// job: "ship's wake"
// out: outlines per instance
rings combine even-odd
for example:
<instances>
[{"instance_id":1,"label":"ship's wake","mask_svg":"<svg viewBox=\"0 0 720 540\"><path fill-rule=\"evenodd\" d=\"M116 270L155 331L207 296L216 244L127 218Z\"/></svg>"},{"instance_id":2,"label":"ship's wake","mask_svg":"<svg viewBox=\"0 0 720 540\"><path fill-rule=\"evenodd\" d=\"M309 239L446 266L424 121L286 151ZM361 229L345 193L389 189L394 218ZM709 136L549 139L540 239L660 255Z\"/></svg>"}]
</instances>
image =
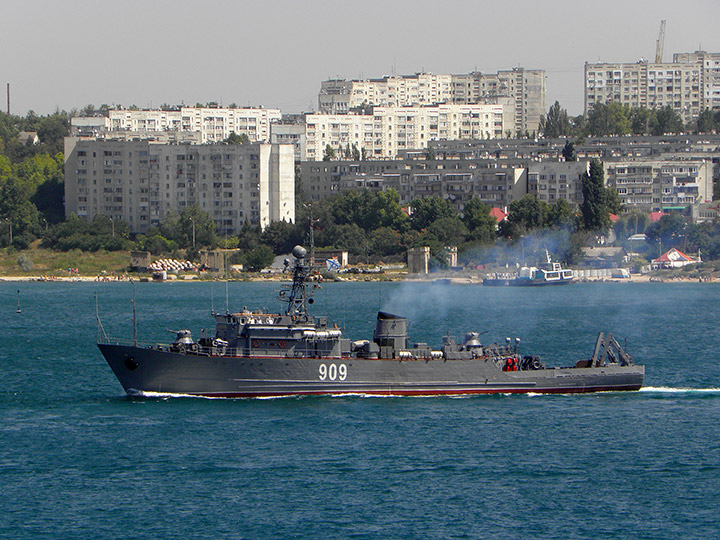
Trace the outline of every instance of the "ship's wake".
<instances>
[{"instance_id":1,"label":"ship's wake","mask_svg":"<svg viewBox=\"0 0 720 540\"><path fill-rule=\"evenodd\" d=\"M720 388L700 388L678 387L669 387L662 386L658 387L643 387L638 392L653 393L682 394L720 394Z\"/></svg>"}]
</instances>

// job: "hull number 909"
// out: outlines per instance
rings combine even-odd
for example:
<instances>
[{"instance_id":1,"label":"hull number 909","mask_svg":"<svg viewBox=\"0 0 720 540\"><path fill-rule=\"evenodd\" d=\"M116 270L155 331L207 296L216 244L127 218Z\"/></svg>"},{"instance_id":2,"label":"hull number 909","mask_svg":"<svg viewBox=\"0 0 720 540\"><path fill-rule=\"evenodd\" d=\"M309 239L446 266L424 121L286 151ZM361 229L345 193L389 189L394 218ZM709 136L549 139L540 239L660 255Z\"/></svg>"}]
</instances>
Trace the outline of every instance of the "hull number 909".
<instances>
[{"instance_id":1,"label":"hull number 909","mask_svg":"<svg viewBox=\"0 0 720 540\"><path fill-rule=\"evenodd\" d=\"M322 382L326 380L333 381L338 380L343 381L347 378L347 366L344 364L319 364L319 378Z\"/></svg>"}]
</instances>

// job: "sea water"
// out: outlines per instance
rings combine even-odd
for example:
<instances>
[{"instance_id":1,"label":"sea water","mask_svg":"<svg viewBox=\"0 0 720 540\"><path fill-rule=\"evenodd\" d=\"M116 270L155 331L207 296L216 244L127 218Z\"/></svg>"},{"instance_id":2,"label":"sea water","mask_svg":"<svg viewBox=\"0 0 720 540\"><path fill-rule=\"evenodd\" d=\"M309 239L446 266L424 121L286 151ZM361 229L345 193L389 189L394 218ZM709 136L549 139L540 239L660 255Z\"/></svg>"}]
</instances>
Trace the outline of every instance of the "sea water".
<instances>
[{"instance_id":1,"label":"sea water","mask_svg":"<svg viewBox=\"0 0 720 540\"><path fill-rule=\"evenodd\" d=\"M720 366L717 323L720 286L713 284L578 284L556 288L494 288L471 285L376 283L325 283L315 293L314 314L328 314L352 339L371 338L377 309L408 316L411 340L438 347L445 333L461 338L467 330L481 331L484 343L519 337L521 353L540 354L547 365L568 365L590 356L598 331L611 332L636 360L646 366L646 386L641 392L576 395L504 395L446 398L315 397L253 400L216 400L197 398L127 398L96 347L96 307L108 335L132 339L134 293L140 341L161 342L174 338L169 330L213 328L209 312L252 308L283 309L274 298L278 284L263 283L67 283L0 283L2 326L0 358L0 538L642 538L719 538L720 466ZM18 289L22 313L16 314Z\"/></svg>"}]
</instances>

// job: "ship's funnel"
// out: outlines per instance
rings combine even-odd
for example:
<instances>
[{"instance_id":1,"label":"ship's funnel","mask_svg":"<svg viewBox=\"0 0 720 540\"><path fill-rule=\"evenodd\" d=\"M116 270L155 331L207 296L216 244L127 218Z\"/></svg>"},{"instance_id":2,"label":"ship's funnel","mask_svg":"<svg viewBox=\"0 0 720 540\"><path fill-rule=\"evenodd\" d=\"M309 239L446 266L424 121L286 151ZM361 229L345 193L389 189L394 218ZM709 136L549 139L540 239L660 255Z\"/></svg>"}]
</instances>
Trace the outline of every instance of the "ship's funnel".
<instances>
[{"instance_id":1,"label":"ship's funnel","mask_svg":"<svg viewBox=\"0 0 720 540\"><path fill-rule=\"evenodd\" d=\"M407 319L399 316L384 312L378 312L376 327L373 338L376 343L381 347L387 347L391 348L395 351L405 350L408 346L407 325Z\"/></svg>"}]
</instances>

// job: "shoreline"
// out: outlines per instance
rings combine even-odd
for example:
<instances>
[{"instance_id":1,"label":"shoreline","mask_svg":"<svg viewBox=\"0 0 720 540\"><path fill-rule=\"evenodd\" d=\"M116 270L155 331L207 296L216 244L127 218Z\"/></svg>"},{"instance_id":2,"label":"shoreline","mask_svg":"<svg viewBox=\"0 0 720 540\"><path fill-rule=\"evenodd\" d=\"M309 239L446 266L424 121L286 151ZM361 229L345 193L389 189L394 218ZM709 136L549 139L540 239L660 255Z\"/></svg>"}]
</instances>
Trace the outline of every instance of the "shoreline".
<instances>
[{"instance_id":1,"label":"shoreline","mask_svg":"<svg viewBox=\"0 0 720 540\"><path fill-rule=\"evenodd\" d=\"M224 281L224 279L201 279L196 275L191 274L161 281L153 280L147 277L117 276L92 277L86 276L0 276L0 282L36 282L40 283L49 282L111 283L124 282L178 283ZM483 277L476 275L449 275L440 273L435 275L382 274L380 279L374 279L365 275L351 276L344 276L338 280L327 279L325 283L359 282L378 281L429 283L438 282L456 285L482 285ZM628 278L590 278L576 279L571 283L720 283L720 277L711 276L704 278L694 277L661 276L654 274L633 274ZM273 282L288 281L281 276L274 274L263 276L248 276L241 278L230 279L231 282Z\"/></svg>"}]
</instances>

